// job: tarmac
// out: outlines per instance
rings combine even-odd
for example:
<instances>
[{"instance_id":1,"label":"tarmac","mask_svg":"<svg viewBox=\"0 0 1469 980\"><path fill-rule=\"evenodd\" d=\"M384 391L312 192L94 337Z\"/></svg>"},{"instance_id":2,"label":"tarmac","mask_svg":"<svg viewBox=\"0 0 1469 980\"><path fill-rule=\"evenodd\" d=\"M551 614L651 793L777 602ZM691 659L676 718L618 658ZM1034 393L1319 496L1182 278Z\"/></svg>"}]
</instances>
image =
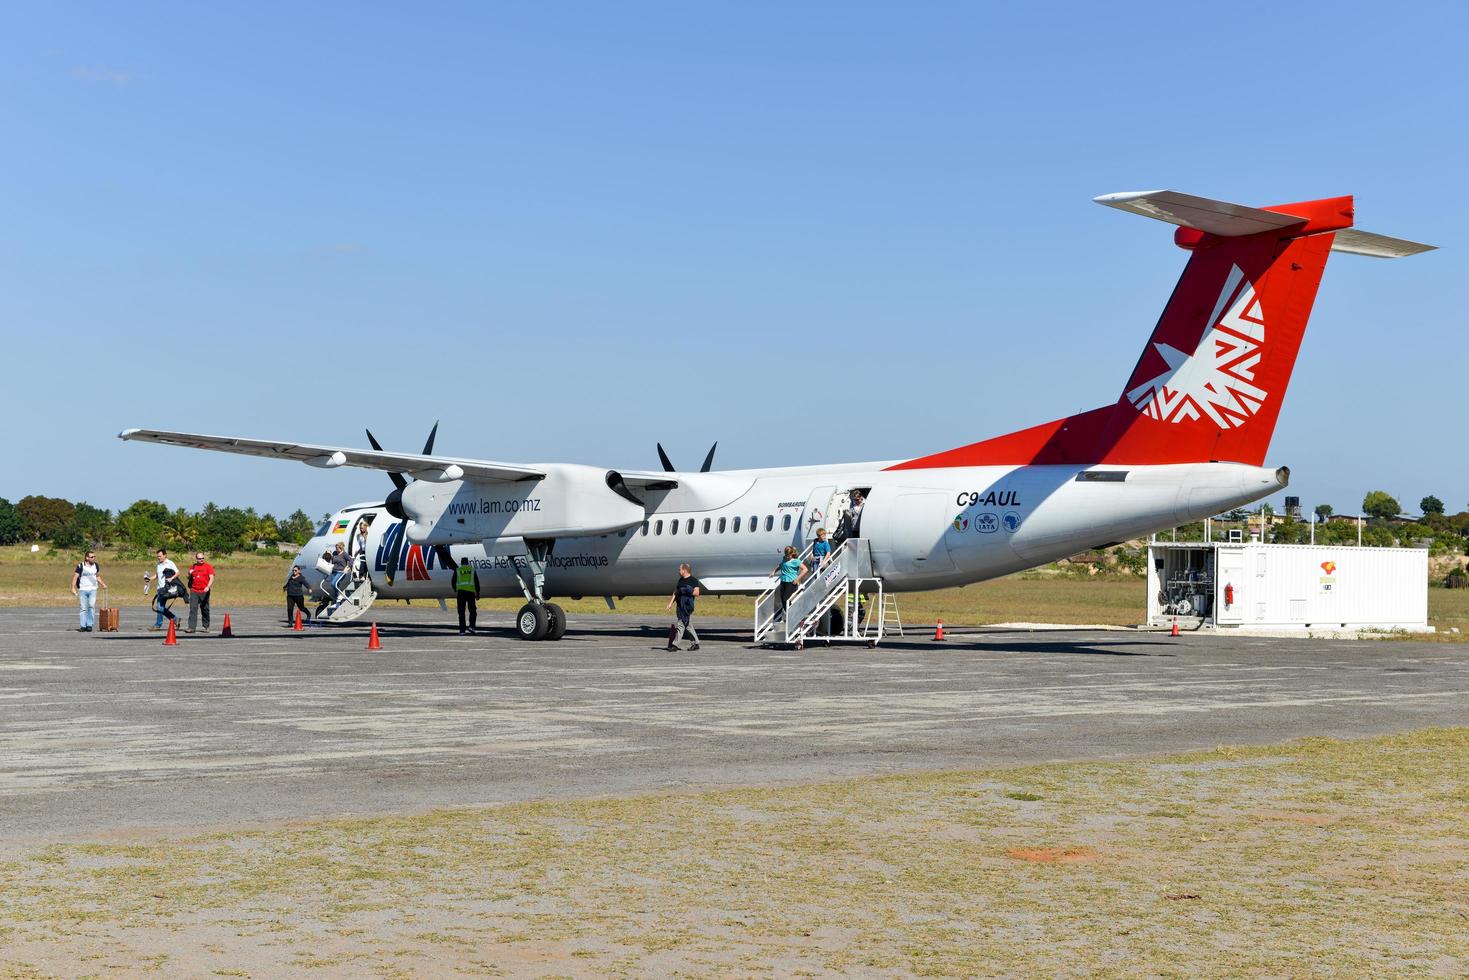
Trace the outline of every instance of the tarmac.
<instances>
[{"instance_id":1,"label":"tarmac","mask_svg":"<svg viewBox=\"0 0 1469 980\"><path fill-rule=\"evenodd\" d=\"M460 637L452 617L434 608L381 610L382 650L368 652L366 624L291 632L264 608L232 612L235 637L183 636L174 648L132 622L119 633L76 634L73 609L0 609L0 844L158 832L562 797L583 797L1150 754L1320 735L1348 737L1469 722L1469 645L1103 631L948 630L946 643L930 642L931 628L876 647L842 645L797 651L751 647L747 621L696 622L705 641L699 652L666 653L666 621L620 616L575 616L563 641L530 643L513 638L508 614L483 617L479 635Z\"/></svg>"}]
</instances>

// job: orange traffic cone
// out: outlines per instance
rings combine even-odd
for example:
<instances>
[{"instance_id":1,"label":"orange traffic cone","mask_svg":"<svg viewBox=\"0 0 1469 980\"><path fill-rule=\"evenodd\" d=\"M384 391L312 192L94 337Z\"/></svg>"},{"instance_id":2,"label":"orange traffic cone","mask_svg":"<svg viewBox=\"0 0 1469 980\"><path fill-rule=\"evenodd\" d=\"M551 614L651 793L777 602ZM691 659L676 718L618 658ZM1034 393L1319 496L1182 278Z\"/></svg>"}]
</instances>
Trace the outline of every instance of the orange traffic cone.
<instances>
[{"instance_id":1,"label":"orange traffic cone","mask_svg":"<svg viewBox=\"0 0 1469 980\"><path fill-rule=\"evenodd\" d=\"M1176 637L1180 636L1180 632L1176 616L1173 620L1170 636Z\"/></svg>"},{"instance_id":2,"label":"orange traffic cone","mask_svg":"<svg viewBox=\"0 0 1469 980\"><path fill-rule=\"evenodd\" d=\"M162 645L177 645L176 628L176 619L170 618L168 622L167 632Z\"/></svg>"},{"instance_id":3,"label":"orange traffic cone","mask_svg":"<svg viewBox=\"0 0 1469 980\"><path fill-rule=\"evenodd\" d=\"M937 622L935 635L932 638L933 641L945 641L942 620L940 617Z\"/></svg>"},{"instance_id":4,"label":"orange traffic cone","mask_svg":"<svg viewBox=\"0 0 1469 980\"><path fill-rule=\"evenodd\" d=\"M299 607L296 611L293 629L295 631L304 631L301 609L300 611Z\"/></svg>"},{"instance_id":5,"label":"orange traffic cone","mask_svg":"<svg viewBox=\"0 0 1469 980\"><path fill-rule=\"evenodd\" d=\"M371 629L369 640L367 647L369 651L382 649L377 625L373 623Z\"/></svg>"},{"instance_id":6,"label":"orange traffic cone","mask_svg":"<svg viewBox=\"0 0 1469 980\"><path fill-rule=\"evenodd\" d=\"M230 616L227 612L224 617L223 625L220 634L220 638L233 638L234 635L232 631Z\"/></svg>"}]
</instances>

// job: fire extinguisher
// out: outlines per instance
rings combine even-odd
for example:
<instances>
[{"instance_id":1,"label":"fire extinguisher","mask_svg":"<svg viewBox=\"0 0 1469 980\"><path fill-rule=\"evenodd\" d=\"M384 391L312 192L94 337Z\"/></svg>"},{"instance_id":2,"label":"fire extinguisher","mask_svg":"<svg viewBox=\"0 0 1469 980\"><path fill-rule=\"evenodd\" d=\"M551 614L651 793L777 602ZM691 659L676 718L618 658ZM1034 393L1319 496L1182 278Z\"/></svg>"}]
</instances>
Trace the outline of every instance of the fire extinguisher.
<instances>
[{"instance_id":1,"label":"fire extinguisher","mask_svg":"<svg viewBox=\"0 0 1469 980\"><path fill-rule=\"evenodd\" d=\"M1224 602L1227 610L1234 604L1234 588L1232 583L1227 583L1224 589Z\"/></svg>"}]
</instances>

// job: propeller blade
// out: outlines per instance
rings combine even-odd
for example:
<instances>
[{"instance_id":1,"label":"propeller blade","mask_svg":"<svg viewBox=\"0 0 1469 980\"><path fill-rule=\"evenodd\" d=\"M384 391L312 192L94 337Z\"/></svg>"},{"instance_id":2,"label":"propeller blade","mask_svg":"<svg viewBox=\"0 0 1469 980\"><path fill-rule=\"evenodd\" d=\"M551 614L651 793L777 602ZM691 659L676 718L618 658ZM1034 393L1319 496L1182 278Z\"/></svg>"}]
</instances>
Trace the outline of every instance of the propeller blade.
<instances>
[{"instance_id":1,"label":"propeller blade","mask_svg":"<svg viewBox=\"0 0 1469 980\"><path fill-rule=\"evenodd\" d=\"M439 422L437 419L426 441L422 455L432 455Z\"/></svg>"},{"instance_id":2,"label":"propeller blade","mask_svg":"<svg viewBox=\"0 0 1469 980\"><path fill-rule=\"evenodd\" d=\"M665 472L675 472L676 469L661 445L661 443L657 443L657 452Z\"/></svg>"},{"instance_id":3,"label":"propeller blade","mask_svg":"<svg viewBox=\"0 0 1469 980\"><path fill-rule=\"evenodd\" d=\"M717 447L717 440L711 447L706 456L701 467L700 472L710 472Z\"/></svg>"},{"instance_id":4,"label":"propeller blade","mask_svg":"<svg viewBox=\"0 0 1469 980\"><path fill-rule=\"evenodd\" d=\"M394 472L388 472L387 474L396 489L401 490L407 486L407 481L400 473ZM375 451L382 452L382 447L369 430L365 430L369 443Z\"/></svg>"}]
</instances>

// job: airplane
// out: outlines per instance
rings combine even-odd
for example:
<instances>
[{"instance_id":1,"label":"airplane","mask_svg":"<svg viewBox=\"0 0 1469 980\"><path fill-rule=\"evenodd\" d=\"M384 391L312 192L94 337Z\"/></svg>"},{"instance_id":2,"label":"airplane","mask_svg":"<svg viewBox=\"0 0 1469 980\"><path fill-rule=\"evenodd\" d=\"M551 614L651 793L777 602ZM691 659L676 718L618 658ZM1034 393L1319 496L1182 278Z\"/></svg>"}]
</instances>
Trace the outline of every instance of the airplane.
<instances>
[{"instance_id":1,"label":"airplane","mask_svg":"<svg viewBox=\"0 0 1469 980\"><path fill-rule=\"evenodd\" d=\"M1181 276L1117 400L1101 407L940 452L905 459L762 469L712 470L713 449L700 472L676 471L660 445L663 471L632 471L569 463L517 463L435 455L432 435L421 454L386 452L368 432L372 450L144 429L125 429L119 438L302 462L319 468L360 467L386 471L395 486L383 501L343 508L322 524L299 560L311 578L315 559L337 541L354 541L359 523L368 522L364 598L441 598L452 593L452 564L468 556L479 572L484 597L525 597L514 627L525 640L560 639L568 624L556 597L668 595L678 562L689 561L709 593L755 595L766 591L783 546L805 547L820 526L832 530L857 488L867 497L858 526L848 529L872 575L890 592L936 589L982 581L1229 511L1287 487L1290 469L1264 462L1327 259L1332 251L1392 259L1435 248L1356 229L1351 195L1257 208L1165 190L1102 195L1096 203L1175 225L1174 242L1189 254Z\"/></svg>"}]
</instances>

